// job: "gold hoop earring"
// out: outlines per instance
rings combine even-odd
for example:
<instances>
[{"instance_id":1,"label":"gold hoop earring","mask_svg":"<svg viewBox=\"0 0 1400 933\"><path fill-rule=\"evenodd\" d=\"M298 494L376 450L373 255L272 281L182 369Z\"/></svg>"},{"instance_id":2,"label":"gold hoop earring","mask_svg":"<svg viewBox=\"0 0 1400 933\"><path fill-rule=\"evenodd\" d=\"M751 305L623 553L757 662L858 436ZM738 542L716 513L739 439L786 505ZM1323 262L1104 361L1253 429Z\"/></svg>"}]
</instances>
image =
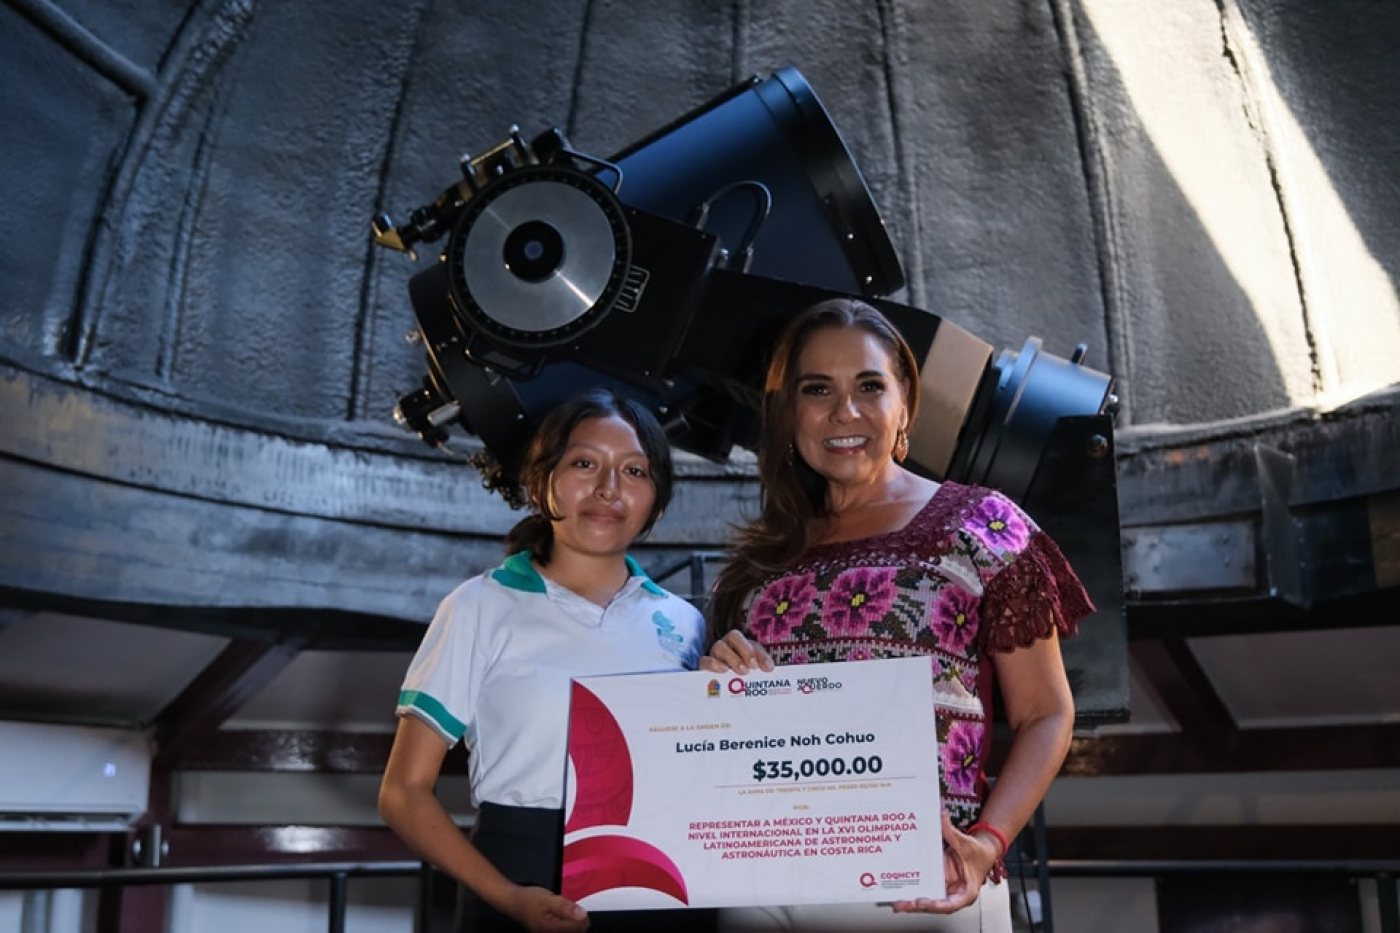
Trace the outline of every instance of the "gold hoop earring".
<instances>
[{"instance_id":1,"label":"gold hoop earring","mask_svg":"<svg viewBox=\"0 0 1400 933\"><path fill-rule=\"evenodd\" d=\"M908 436L904 428L900 428L897 433L892 453L894 460L898 463L902 463L907 457L909 450L909 443Z\"/></svg>"}]
</instances>

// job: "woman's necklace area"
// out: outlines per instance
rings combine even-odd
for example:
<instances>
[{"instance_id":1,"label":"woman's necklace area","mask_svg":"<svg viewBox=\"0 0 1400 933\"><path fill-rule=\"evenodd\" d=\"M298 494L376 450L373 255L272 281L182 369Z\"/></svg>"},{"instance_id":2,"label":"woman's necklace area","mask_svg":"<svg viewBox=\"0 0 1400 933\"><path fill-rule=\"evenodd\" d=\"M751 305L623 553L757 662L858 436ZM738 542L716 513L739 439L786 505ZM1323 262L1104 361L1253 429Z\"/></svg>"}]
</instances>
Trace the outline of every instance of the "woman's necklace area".
<instances>
[{"instance_id":1,"label":"woman's necklace area","mask_svg":"<svg viewBox=\"0 0 1400 933\"><path fill-rule=\"evenodd\" d=\"M921 511L938 487L930 481L927 485L917 481L893 484L885 490L885 495L877 501L867 501L849 504L834 512L819 524L814 542L820 544L830 544L865 539L902 530Z\"/></svg>"}]
</instances>

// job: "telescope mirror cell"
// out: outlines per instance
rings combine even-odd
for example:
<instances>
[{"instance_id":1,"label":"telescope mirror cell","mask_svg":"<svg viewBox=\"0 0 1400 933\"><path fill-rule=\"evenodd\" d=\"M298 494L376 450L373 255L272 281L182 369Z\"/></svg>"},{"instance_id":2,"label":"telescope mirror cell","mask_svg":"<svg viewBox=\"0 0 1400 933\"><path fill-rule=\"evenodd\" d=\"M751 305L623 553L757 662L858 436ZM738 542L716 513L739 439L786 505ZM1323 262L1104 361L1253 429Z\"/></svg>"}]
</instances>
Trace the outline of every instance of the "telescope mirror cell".
<instances>
[{"instance_id":1,"label":"telescope mirror cell","mask_svg":"<svg viewBox=\"0 0 1400 933\"><path fill-rule=\"evenodd\" d=\"M622 209L604 185L584 173L562 168L519 169L481 192L460 219L446 252L454 296L461 313L497 341L525 346L549 346L571 340L594 325L607 312L629 264L630 239Z\"/></svg>"}]
</instances>

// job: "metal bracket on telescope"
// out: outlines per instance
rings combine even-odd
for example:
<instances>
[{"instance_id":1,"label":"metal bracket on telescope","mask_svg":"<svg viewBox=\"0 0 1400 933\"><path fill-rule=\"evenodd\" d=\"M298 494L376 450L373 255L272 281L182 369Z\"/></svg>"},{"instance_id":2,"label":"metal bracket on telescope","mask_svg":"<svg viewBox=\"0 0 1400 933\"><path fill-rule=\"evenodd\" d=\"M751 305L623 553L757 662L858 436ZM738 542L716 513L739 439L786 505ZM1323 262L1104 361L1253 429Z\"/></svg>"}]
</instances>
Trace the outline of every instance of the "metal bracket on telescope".
<instances>
[{"instance_id":1,"label":"metal bracket on telescope","mask_svg":"<svg viewBox=\"0 0 1400 933\"><path fill-rule=\"evenodd\" d=\"M449 231L471 198L494 181L513 171L527 166L572 161L613 175L612 190L615 195L622 183L623 172L616 164L579 152L571 147L560 130L553 128L542 133L527 143L517 126L512 126L506 139L478 155L463 154L459 160L462 180L447 187L431 202L412 211L407 224L399 227L387 213L379 213L371 221L374 242L380 246L404 253L414 260L418 259L414 244L438 240Z\"/></svg>"}]
</instances>

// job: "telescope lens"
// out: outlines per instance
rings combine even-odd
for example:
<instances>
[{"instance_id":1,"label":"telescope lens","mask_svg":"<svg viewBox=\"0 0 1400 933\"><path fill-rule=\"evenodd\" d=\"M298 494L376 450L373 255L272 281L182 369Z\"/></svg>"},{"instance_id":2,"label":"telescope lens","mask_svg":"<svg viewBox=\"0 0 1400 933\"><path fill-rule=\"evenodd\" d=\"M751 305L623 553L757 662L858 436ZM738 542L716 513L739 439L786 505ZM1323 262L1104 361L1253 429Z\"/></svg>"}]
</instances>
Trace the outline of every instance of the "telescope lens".
<instances>
[{"instance_id":1,"label":"telescope lens","mask_svg":"<svg viewBox=\"0 0 1400 933\"><path fill-rule=\"evenodd\" d=\"M562 236L556 228L543 221L534 220L523 223L514 229L505 240L502 251L505 266L513 274L526 282L539 282L553 275L561 267L564 257L564 244Z\"/></svg>"}]
</instances>

